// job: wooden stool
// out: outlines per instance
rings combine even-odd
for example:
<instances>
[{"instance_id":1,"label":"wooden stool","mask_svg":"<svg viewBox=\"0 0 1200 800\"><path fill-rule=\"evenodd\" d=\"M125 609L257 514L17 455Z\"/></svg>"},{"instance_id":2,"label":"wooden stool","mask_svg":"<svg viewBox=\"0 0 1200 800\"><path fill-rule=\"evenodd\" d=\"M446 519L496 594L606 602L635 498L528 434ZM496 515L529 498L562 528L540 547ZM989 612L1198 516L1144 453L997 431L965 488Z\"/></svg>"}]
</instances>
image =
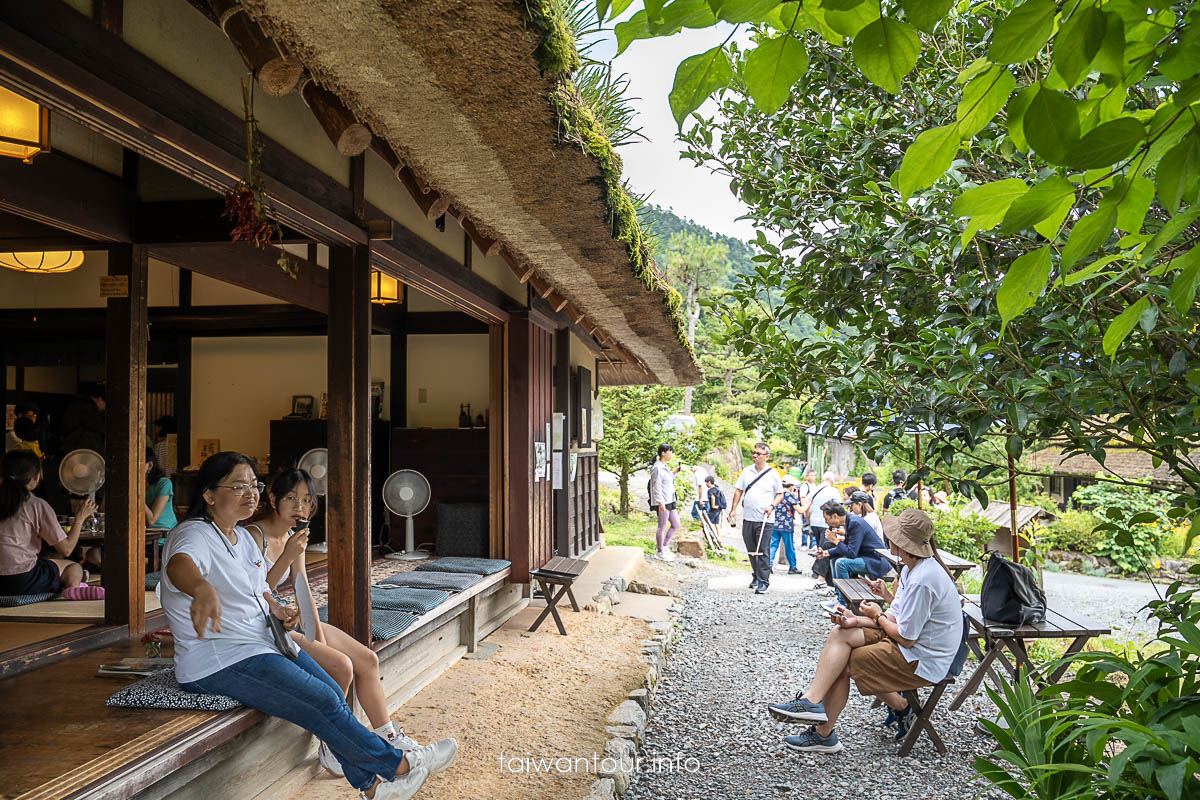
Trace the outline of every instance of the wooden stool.
<instances>
[{"instance_id":1,"label":"wooden stool","mask_svg":"<svg viewBox=\"0 0 1200 800\"><path fill-rule=\"evenodd\" d=\"M528 631L535 632L548 615L552 615L560 634L566 636L567 632L556 606L565 594L569 598L574 612L581 612L571 589L572 584L582 573L589 563L585 560L554 557L539 569L531 571L530 575L537 581L548 605L536 619ZM560 586L556 593L553 586Z\"/></svg>"}]
</instances>

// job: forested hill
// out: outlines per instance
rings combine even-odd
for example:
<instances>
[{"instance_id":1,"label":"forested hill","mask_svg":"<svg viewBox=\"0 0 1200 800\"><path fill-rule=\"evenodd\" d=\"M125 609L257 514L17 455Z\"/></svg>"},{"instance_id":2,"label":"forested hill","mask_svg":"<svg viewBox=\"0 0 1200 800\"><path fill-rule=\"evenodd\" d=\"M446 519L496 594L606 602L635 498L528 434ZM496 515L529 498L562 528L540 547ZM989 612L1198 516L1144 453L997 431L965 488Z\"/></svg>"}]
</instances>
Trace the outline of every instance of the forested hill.
<instances>
[{"instance_id":1,"label":"forested hill","mask_svg":"<svg viewBox=\"0 0 1200 800\"><path fill-rule=\"evenodd\" d=\"M662 252L674 233L682 231L692 233L725 244L728 248L728 255L731 271L724 279L725 285L732 285L733 274L748 274L753 268L752 257L755 251L745 241L732 237L716 233L689 219L681 218L671 210L650 204L643 211L643 216L647 223L656 247L656 259L663 262Z\"/></svg>"}]
</instances>

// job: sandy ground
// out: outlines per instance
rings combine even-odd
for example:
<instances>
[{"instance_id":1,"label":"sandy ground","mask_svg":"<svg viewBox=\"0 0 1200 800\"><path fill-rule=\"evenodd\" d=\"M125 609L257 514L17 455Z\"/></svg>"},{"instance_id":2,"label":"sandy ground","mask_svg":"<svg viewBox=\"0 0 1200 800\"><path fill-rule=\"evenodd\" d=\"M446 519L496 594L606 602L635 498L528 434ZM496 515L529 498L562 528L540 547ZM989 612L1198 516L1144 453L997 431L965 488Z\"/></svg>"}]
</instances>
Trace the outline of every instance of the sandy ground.
<instances>
[{"instance_id":1,"label":"sandy ground","mask_svg":"<svg viewBox=\"0 0 1200 800\"><path fill-rule=\"evenodd\" d=\"M607 716L629 691L642 685L647 666L639 657L641 640L651 636L646 623L637 619L568 610L563 616L570 635L562 638L549 620L533 635L526 632L540 608L528 607L484 641L500 648L485 660L461 660L392 715L421 743L453 735L461 745L458 759L446 773L431 777L417 797L423 800L553 800L584 797L594 779L591 759L602 760ZM305 800L350 799L358 796L343 779L321 776L308 783L296 796ZM532 759L554 760L562 757L577 759L569 768L565 761L544 769L535 769Z\"/></svg>"}]
</instances>

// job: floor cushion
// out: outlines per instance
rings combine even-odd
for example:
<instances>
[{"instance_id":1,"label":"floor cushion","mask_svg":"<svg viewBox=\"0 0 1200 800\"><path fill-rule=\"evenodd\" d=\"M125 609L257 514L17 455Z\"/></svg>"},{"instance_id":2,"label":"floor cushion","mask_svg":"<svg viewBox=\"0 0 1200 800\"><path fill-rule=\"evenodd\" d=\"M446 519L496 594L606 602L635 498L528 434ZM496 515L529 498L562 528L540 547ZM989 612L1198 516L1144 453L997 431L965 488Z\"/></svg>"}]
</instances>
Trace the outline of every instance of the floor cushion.
<instances>
[{"instance_id":1,"label":"floor cushion","mask_svg":"<svg viewBox=\"0 0 1200 800\"><path fill-rule=\"evenodd\" d=\"M430 571L474 574L484 576L497 573L511 566L511 562L501 559L494 559L456 556L454 557L445 557L421 563L416 567L416 571Z\"/></svg>"},{"instance_id":2,"label":"floor cushion","mask_svg":"<svg viewBox=\"0 0 1200 800\"><path fill-rule=\"evenodd\" d=\"M477 574L434 571L418 571L414 570L391 576L382 580L379 584L431 589L440 589L453 592L462 591L480 581L482 577Z\"/></svg>"},{"instance_id":3,"label":"floor cushion","mask_svg":"<svg viewBox=\"0 0 1200 800\"><path fill-rule=\"evenodd\" d=\"M116 692L107 700L106 705L111 707L222 711L241 707L241 703L227 696L213 694L189 692L181 687L176 680L174 669L168 668L126 686Z\"/></svg>"},{"instance_id":4,"label":"floor cushion","mask_svg":"<svg viewBox=\"0 0 1200 800\"><path fill-rule=\"evenodd\" d=\"M371 602L372 608L407 612L420 615L429 612L447 600L451 596L448 592L441 590L386 585L371 587Z\"/></svg>"},{"instance_id":5,"label":"floor cushion","mask_svg":"<svg viewBox=\"0 0 1200 800\"><path fill-rule=\"evenodd\" d=\"M373 608L371 614L372 638L376 640L386 640L394 638L416 622L419 616L403 611L399 611ZM328 623L328 606L323 606L318 609L318 616L322 622Z\"/></svg>"},{"instance_id":6,"label":"floor cushion","mask_svg":"<svg viewBox=\"0 0 1200 800\"><path fill-rule=\"evenodd\" d=\"M38 593L40 594L22 595L16 595L0 596L0 607L12 607L28 605L54 599L56 593Z\"/></svg>"}]
</instances>

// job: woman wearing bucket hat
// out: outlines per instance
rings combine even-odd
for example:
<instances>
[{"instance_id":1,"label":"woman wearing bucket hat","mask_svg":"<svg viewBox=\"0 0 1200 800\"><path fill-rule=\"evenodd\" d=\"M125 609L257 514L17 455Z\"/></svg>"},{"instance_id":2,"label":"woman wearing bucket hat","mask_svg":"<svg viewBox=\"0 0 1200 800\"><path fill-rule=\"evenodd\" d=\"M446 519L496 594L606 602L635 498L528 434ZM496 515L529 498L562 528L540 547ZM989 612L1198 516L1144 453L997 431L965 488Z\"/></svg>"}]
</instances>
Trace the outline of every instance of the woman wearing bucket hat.
<instances>
[{"instance_id":1,"label":"woman wearing bucket hat","mask_svg":"<svg viewBox=\"0 0 1200 800\"><path fill-rule=\"evenodd\" d=\"M923 511L908 509L900 514L886 516L884 524L892 552L904 562L894 598L878 580L873 586L891 606L885 614L878 603L863 602L857 615L840 606L831 618L838 625L830 633L810 685L791 702L769 705L769 713L779 721L813 723L804 733L786 738L788 748L803 752L834 753L843 750L834 726L848 699L851 679L863 695L877 695L892 711L898 726L897 741L904 738L914 715L899 692L931 685L945 678L960 647L962 636L961 600L950 574L937 556L931 519Z\"/></svg>"}]
</instances>

